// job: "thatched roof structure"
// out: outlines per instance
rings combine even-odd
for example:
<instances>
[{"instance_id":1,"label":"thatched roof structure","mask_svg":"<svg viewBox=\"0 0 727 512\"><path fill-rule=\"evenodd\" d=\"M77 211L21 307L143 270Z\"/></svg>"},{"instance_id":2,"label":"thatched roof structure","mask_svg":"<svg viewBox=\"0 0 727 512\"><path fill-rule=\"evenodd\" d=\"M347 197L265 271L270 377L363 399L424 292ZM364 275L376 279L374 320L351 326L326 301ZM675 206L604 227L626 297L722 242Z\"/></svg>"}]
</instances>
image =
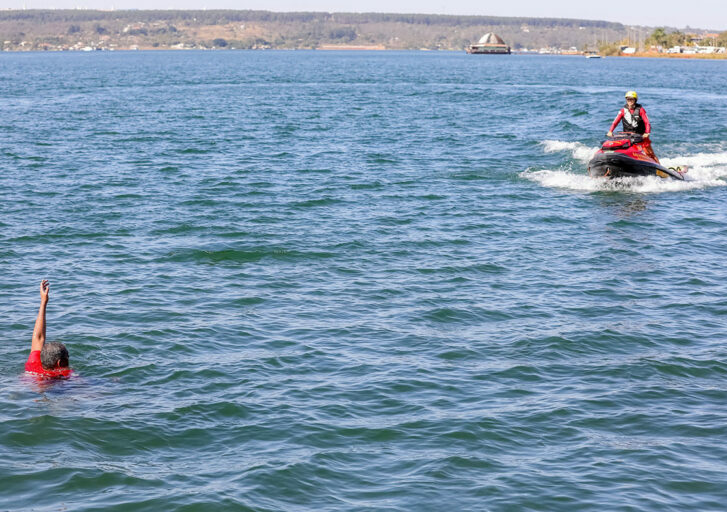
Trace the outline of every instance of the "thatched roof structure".
<instances>
[{"instance_id":1,"label":"thatched roof structure","mask_svg":"<svg viewBox=\"0 0 727 512\"><path fill-rule=\"evenodd\" d=\"M482 45L504 45L506 44L501 37L494 33L486 33L478 42L477 44Z\"/></svg>"}]
</instances>

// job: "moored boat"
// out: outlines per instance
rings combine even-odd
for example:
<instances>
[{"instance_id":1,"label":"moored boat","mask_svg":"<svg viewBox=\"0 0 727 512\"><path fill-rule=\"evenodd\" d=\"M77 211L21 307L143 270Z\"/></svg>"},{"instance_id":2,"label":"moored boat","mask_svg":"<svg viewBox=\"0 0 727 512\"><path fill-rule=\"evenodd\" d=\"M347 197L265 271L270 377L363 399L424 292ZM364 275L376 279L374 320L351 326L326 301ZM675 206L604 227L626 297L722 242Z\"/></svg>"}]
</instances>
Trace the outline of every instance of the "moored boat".
<instances>
[{"instance_id":1,"label":"moored boat","mask_svg":"<svg viewBox=\"0 0 727 512\"><path fill-rule=\"evenodd\" d=\"M487 33L475 44L470 45L466 50L468 54L510 54L511 52L510 46L507 45L501 37L493 33Z\"/></svg>"}]
</instances>

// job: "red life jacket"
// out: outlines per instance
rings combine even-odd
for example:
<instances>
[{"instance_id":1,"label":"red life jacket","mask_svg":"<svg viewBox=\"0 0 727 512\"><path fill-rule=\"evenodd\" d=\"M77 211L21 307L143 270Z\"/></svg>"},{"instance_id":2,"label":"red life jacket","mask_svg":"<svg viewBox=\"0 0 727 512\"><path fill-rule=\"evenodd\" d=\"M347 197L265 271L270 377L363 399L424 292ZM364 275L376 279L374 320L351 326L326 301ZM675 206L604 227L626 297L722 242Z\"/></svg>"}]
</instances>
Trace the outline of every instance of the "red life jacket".
<instances>
[{"instance_id":1,"label":"red life jacket","mask_svg":"<svg viewBox=\"0 0 727 512\"><path fill-rule=\"evenodd\" d=\"M64 367L48 370L42 367L40 356L40 350L31 351L31 352L25 366L25 371L28 372L45 377L52 378L68 378L74 371L69 367Z\"/></svg>"}]
</instances>

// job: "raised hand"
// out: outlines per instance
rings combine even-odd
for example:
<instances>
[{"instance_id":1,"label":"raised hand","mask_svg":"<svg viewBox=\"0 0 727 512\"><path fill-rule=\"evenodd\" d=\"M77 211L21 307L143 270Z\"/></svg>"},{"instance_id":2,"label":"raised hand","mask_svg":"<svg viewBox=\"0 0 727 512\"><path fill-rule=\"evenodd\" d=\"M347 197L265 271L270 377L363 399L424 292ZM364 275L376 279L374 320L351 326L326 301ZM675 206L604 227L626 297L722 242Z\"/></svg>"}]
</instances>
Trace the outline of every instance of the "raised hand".
<instances>
[{"instance_id":1,"label":"raised hand","mask_svg":"<svg viewBox=\"0 0 727 512\"><path fill-rule=\"evenodd\" d=\"M49 297L49 289L50 285L48 280L42 280L40 284L40 304L38 313L35 324L31 345L31 351L42 350L45 342L46 334L46 323L45 319L46 315L46 308Z\"/></svg>"},{"instance_id":2,"label":"raised hand","mask_svg":"<svg viewBox=\"0 0 727 512\"><path fill-rule=\"evenodd\" d=\"M41 302L46 303L48 302L49 298L49 292L50 284L48 280L42 280L40 284L40 294Z\"/></svg>"}]
</instances>

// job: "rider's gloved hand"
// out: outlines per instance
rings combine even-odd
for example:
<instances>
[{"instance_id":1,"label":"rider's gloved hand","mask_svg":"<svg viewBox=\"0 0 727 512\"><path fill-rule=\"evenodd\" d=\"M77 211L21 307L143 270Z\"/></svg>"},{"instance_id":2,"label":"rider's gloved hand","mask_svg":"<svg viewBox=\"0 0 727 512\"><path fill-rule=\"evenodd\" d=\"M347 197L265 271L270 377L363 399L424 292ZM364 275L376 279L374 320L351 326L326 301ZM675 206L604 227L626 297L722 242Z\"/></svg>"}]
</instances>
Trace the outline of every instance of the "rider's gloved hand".
<instances>
[{"instance_id":1,"label":"rider's gloved hand","mask_svg":"<svg viewBox=\"0 0 727 512\"><path fill-rule=\"evenodd\" d=\"M643 136L643 138L649 138L650 136L650 134L648 133L644 133Z\"/></svg>"},{"instance_id":2,"label":"rider's gloved hand","mask_svg":"<svg viewBox=\"0 0 727 512\"><path fill-rule=\"evenodd\" d=\"M613 135L613 132L609 131L608 133L607 131L607 136L610 137L614 136Z\"/></svg>"}]
</instances>

